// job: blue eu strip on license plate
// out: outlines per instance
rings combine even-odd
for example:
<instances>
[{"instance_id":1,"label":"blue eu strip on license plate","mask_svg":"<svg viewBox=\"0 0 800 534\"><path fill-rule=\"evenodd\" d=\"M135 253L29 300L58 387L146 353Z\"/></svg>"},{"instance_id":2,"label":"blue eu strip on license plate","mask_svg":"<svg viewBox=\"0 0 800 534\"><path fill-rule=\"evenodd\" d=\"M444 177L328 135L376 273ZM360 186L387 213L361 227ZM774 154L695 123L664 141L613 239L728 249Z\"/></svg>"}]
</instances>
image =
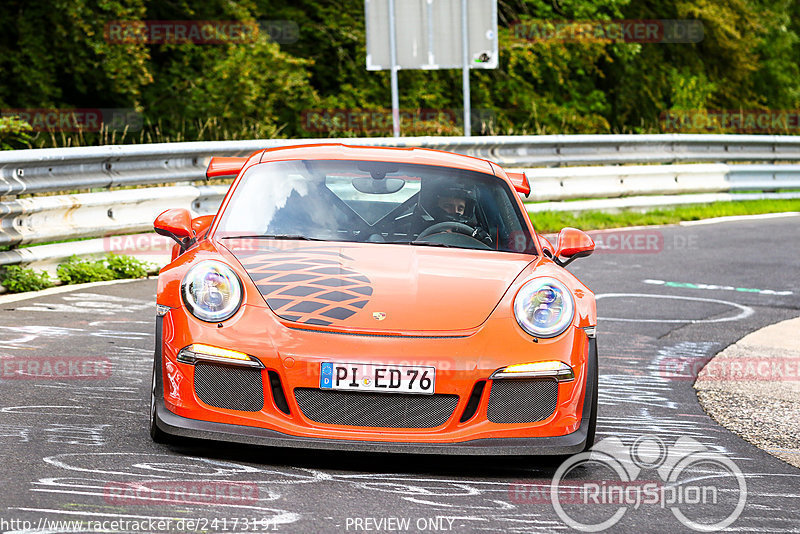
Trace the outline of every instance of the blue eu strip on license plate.
<instances>
[{"instance_id":1,"label":"blue eu strip on license plate","mask_svg":"<svg viewBox=\"0 0 800 534\"><path fill-rule=\"evenodd\" d=\"M387 364L324 362L320 363L320 389L328 389L390 393L433 394L435 387L435 367L429 366L418 366Z\"/></svg>"}]
</instances>

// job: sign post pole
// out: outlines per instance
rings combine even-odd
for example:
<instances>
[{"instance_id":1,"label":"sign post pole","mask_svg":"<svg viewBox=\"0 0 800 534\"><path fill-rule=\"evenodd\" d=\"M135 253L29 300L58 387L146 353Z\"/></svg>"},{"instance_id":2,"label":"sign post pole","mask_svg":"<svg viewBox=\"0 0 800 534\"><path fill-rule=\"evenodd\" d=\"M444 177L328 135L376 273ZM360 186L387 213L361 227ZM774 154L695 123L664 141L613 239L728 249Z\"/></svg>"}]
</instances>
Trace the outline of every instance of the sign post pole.
<instances>
[{"instance_id":1,"label":"sign post pole","mask_svg":"<svg viewBox=\"0 0 800 534\"><path fill-rule=\"evenodd\" d=\"M398 138L401 134L401 115L399 103L398 74L399 70L418 69L425 70L462 69L463 113L463 136L471 136L472 114L470 96L470 69L493 69L498 67L497 0L364 0L366 27L366 70L391 70L392 136ZM457 116L447 126L457 128Z\"/></svg>"},{"instance_id":2,"label":"sign post pole","mask_svg":"<svg viewBox=\"0 0 800 534\"><path fill-rule=\"evenodd\" d=\"M389 0L389 4L388 8L389 14L389 33L391 61L391 90L392 112L393 137L400 137L399 91L398 86L398 68L397 61L396 28L395 5L394 0Z\"/></svg>"},{"instance_id":3,"label":"sign post pole","mask_svg":"<svg viewBox=\"0 0 800 534\"><path fill-rule=\"evenodd\" d=\"M471 120L470 97L470 85L469 72L470 68L469 59L469 46L468 23L467 0L461 0L461 6L462 48L462 58L463 66L462 73L464 136L468 137L471 136Z\"/></svg>"}]
</instances>

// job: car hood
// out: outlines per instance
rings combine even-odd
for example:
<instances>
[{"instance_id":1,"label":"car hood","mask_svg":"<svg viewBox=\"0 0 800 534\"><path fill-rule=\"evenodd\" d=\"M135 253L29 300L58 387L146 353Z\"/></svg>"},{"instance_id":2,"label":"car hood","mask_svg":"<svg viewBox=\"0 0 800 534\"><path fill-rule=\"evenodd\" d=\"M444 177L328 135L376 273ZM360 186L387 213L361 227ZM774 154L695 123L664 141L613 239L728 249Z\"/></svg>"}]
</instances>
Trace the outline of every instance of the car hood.
<instances>
[{"instance_id":1,"label":"car hood","mask_svg":"<svg viewBox=\"0 0 800 534\"><path fill-rule=\"evenodd\" d=\"M465 330L473 329L486 320L517 276L532 260L530 255L404 245L341 243L311 243L303 241L252 240L248 243L223 243L239 261L271 309L282 319L299 323L351 330L382 331L400 333Z\"/></svg>"}]
</instances>

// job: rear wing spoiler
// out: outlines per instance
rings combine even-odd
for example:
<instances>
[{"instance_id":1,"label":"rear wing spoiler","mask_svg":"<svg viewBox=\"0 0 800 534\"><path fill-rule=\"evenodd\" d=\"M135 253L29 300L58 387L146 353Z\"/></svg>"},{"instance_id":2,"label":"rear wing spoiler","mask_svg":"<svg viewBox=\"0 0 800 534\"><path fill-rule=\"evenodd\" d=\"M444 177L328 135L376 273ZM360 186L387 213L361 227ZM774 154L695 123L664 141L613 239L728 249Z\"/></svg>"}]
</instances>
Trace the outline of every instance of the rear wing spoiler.
<instances>
[{"instance_id":1,"label":"rear wing spoiler","mask_svg":"<svg viewBox=\"0 0 800 534\"><path fill-rule=\"evenodd\" d=\"M531 193L531 188L526 176L524 172L515 172L505 171L515 189L519 193L523 193L526 197Z\"/></svg>"},{"instance_id":2,"label":"rear wing spoiler","mask_svg":"<svg viewBox=\"0 0 800 534\"><path fill-rule=\"evenodd\" d=\"M209 179L230 176L237 176L248 160L248 157L212 157L206 172L206 177Z\"/></svg>"}]
</instances>

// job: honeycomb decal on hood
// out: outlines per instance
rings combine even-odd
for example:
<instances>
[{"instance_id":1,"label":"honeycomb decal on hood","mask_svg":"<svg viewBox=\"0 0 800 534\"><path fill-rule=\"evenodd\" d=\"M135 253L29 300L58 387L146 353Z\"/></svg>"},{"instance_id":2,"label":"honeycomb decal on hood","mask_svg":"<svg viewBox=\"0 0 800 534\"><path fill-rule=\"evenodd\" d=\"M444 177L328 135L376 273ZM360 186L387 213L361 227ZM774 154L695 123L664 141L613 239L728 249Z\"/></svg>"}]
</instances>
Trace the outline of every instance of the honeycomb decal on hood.
<instances>
[{"instance_id":1,"label":"honeycomb decal on hood","mask_svg":"<svg viewBox=\"0 0 800 534\"><path fill-rule=\"evenodd\" d=\"M361 273L342 264L341 259L350 259L336 251L322 248L301 248L293 250L262 250L255 254L231 250L240 261L273 312L283 319L305 324L326 326L349 318L366 306L373 292L370 280Z\"/></svg>"}]
</instances>

